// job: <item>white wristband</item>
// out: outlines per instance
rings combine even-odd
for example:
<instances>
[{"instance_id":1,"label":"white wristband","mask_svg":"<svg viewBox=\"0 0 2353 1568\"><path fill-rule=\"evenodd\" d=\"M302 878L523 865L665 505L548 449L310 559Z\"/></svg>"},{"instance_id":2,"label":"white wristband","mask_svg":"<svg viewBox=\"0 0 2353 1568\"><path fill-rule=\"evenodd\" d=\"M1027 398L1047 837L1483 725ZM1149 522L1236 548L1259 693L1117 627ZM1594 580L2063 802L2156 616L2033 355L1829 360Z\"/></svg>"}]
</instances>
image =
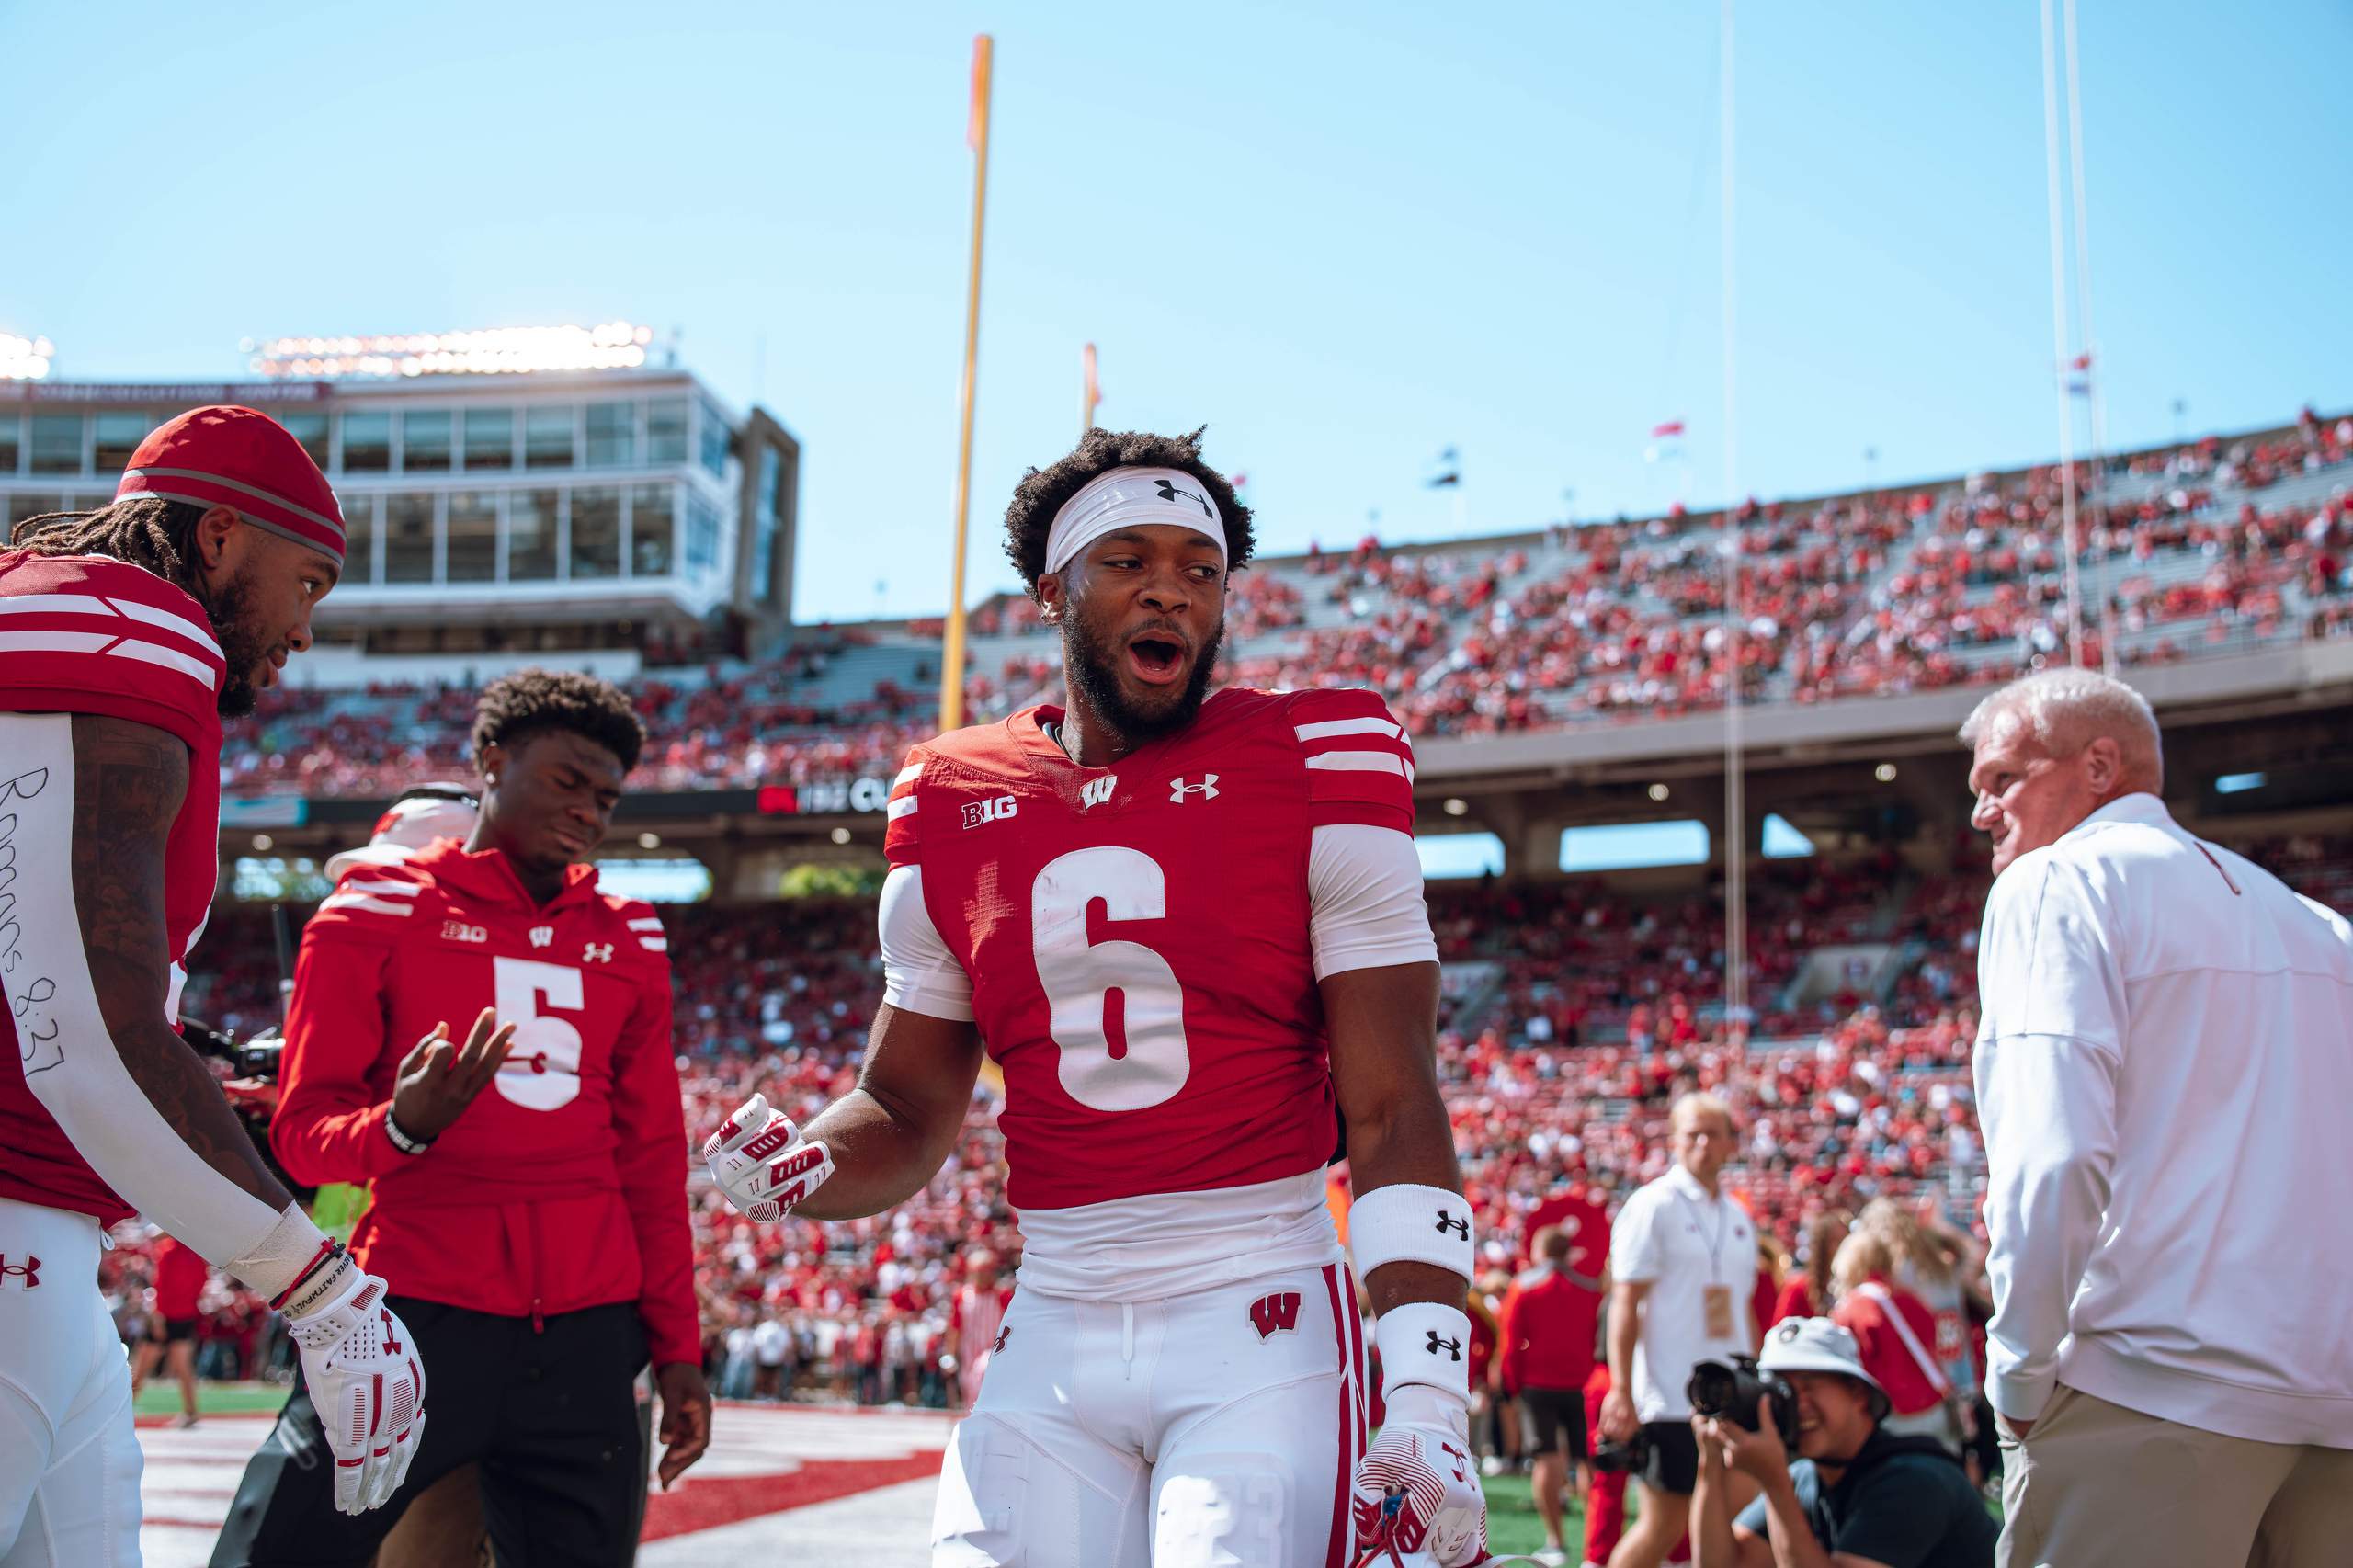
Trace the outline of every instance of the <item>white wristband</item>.
<instances>
[{"instance_id":1,"label":"white wristband","mask_svg":"<svg viewBox=\"0 0 2353 1568\"><path fill-rule=\"evenodd\" d=\"M269 1301L284 1294L316 1259L328 1238L298 1204L290 1204L281 1213L277 1224L244 1255L219 1263L224 1270Z\"/></svg>"},{"instance_id":2,"label":"white wristband","mask_svg":"<svg viewBox=\"0 0 2353 1568\"><path fill-rule=\"evenodd\" d=\"M1472 1236L1470 1204L1461 1194L1436 1187L1399 1184L1375 1188L1355 1199L1348 1212L1349 1244L1358 1278L1368 1279L1375 1269L1390 1262L1415 1261L1449 1270L1472 1282L1475 1277L1475 1255Z\"/></svg>"},{"instance_id":3,"label":"white wristband","mask_svg":"<svg viewBox=\"0 0 2353 1568\"><path fill-rule=\"evenodd\" d=\"M1376 1322L1374 1338L1381 1356L1383 1401L1404 1384L1425 1384L1448 1392L1467 1402L1470 1396L1470 1321L1465 1312L1436 1302L1402 1302L1381 1314Z\"/></svg>"}]
</instances>

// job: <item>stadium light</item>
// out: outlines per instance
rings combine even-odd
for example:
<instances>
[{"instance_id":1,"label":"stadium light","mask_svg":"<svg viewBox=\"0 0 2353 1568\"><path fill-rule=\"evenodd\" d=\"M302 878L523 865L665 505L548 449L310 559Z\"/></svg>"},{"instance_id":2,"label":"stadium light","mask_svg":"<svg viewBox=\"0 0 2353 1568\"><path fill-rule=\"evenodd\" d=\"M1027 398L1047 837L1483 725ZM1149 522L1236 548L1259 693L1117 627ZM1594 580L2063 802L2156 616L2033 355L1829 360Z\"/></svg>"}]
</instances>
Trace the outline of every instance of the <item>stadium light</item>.
<instances>
[{"instance_id":1,"label":"stadium light","mask_svg":"<svg viewBox=\"0 0 2353 1568\"><path fill-rule=\"evenodd\" d=\"M1892 782L1898 777L1898 769L1894 764L1883 761L1874 768L1874 778L1882 784Z\"/></svg>"},{"instance_id":2,"label":"stadium light","mask_svg":"<svg viewBox=\"0 0 2353 1568\"><path fill-rule=\"evenodd\" d=\"M1467 813L1469 808L1466 801L1459 797L1449 797L1442 802L1442 809L1447 815L1459 817Z\"/></svg>"},{"instance_id":3,"label":"stadium light","mask_svg":"<svg viewBox=\"0 0 2353 1568\"><path fill-rule=\"evenodd\" d=\"M661 838L657 833L647 831L638 835L637 842L640 848L649 850L659 848L661 845Z\"/></svg>"},{"instance_id":4,"label":"stadium light","mask_svg":"<svg viewBox=\"0 0 2353 1568\"><path fill-rule=\"evenodd\" d=\"M409 378L442 374L504 374L564 370L631 369L644 365L653 330L624 320L590 326L514 327L449 333L358 336L288 336L264 340L249 364L253 370L267 379L330 380L347 376Z\"/></svg>"},{"instance_id":5,"label":"stadium light","mask_svg":"<svg viewBox=\"0 0 2353 1568\"><path fill-rule=\"evenodd\" d=\"M1670 789L1665 782L1654 782L1648 787L1648 798L1654 802L1664 802L1669 798Z\"/></svg>"},{"instance_id":6,"label":"stadium light","mask_svg":"<svg viewBox=\"0 0 2353 1568\"><path fill-rule=\"evenodd\" d=\"M0 332L0 381L33 381L44 379L49 375L54 350L51 341L43 336L25 337Z\"/></svg>"},{"instance_id":7,"label":"stadium light","mask_svg":"<svg viewBox=\"0 0 2353 1568\"><path fill-rule=\"evenodd\" d=\"M848 828L842 826L835 826L831 831L829 835L831 842L837 846L847 845L851 841L852 834Z\"/></svg>"},{"instance_id":8,"label":"stadium light","mask_svg":"<svg viewBox=\"0 0 2353 1568\"><path fill-rule=\"evenodd\" d=\"M253 836L252 845L255 851L264 853L270 851L274 846L274 838L269 834L257 834Z\"/></svg>"}]
</instances>

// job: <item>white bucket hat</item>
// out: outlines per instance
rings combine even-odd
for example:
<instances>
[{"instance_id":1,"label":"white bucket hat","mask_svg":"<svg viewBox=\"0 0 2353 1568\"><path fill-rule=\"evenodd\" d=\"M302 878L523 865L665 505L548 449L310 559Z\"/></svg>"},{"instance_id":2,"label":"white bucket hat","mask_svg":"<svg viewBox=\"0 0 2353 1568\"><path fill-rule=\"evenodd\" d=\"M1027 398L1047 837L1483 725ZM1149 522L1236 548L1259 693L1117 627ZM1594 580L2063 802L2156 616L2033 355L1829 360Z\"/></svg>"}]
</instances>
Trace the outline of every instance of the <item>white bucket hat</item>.
<instances>
[{"instance_id":1,"label":"white bucket hat","mask_svg":"<svg viewBox=\"0 0 2353 1568\"><path fill-rule=\"evenodd\" d=\"M472 834L480 812L471 791L457 783L432 783L404 791L377 822L369 845L330 856L324 869L333 882L356 867L379 867L404 863L441 837L464 839Z\"/></svg>"},{"instance_id":2,"label":"white bucket hat","mask_svg":"<svg viewBox=\"0 0 2353 1568\"><path fill-rule=\"evenodd\" d=\"M1858 1343L1851 1332L1825 1317L1792 1317L1780 1321L1767 1331L1757 1365L1760 1371L1779 1373L1795 1371L1835 1373L1859 1380L1875 1393L1883 1412L1889 1402L1885 1390L1863 1366Z\"/></svg>"}]
</instances>

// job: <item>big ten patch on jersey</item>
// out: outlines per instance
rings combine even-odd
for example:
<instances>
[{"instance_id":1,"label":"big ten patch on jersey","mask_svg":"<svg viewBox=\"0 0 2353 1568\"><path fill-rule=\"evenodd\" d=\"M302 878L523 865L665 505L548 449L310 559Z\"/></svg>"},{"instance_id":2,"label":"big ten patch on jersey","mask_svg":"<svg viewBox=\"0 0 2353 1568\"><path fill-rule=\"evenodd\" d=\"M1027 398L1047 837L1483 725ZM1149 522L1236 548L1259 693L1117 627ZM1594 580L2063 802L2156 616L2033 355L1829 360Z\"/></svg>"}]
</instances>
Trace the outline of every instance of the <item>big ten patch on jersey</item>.
<instances>
[{"instance_id":1,"label":"big ten patch on jersey","mask_svg":"<svg viewBox=\"0 0 2353 1568\"><path fill-rule=\"evenodd\" d=\"M921 866L926 912L973 982L974 1017L989 1052L1006 1073L1010 1200L1018 1208L1057 1208L1157 1192L1192 1191L1275 1179L1320 1166L1334 1146L1333 1096L1310 944L1307 875L1320 770L1299 733L1298 695L1232 689L1211 697L1188 728L1098 769L1075 765L1044 727L1062 715L1040 709L916 747L892 804L891 863ZM1391 778L1406 788L1402 761Z\"/></svg>"}]
</instances>

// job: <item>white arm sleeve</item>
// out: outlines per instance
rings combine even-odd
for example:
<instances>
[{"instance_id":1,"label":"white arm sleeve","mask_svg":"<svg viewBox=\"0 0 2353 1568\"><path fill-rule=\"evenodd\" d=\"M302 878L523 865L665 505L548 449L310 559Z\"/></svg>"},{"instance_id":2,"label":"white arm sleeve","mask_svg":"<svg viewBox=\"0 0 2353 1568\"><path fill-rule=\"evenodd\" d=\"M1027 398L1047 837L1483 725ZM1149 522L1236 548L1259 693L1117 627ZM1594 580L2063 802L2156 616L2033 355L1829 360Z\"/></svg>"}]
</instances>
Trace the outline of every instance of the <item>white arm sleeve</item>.
<instances>
[{"instance_id":1,"label":"white arm sleeve","mask_svg":"<svg viewBox=\"0 0 2353 1568\"><path fill-rule=\"evenodd\" d=\"M1313 828L1309 870L1310 935L1316 979L1358 969L1436 961L1438 954L1427 913L1421 866L1411 836L1392 828L1356 824L1334 824Z\"/></svg>"},{"instance_id":2,"label":"white arm sleeve","mask_svg":"<svg viewBox=\"0 0 2353 1568\"><path fill-rule=\"evenodd\" d=\"M91 1167L147 1219L268 1297L281 1294L315 1256L324 1237L296 1205L278 1210L245 1191L188 1146L158 1111L126 1067L107 1027L83 948L73 884L74 777L72 715L56 713L0 713L0 751L11 777L0 779L0 973L13 1015L28 1086Z\"/></svg>"},{"instance_id":3,"label":"white arm sleeve","mask_svg":"<svg viewBox=\"0 0 2353 1568\"><path fill-rule=\"evenodd\" d=\"M880 944L885 970L885 999L892 1006L954 1021L970 1021L973 1018L971 979L937 929L923 898L920 867L902 866L888 871L881 892L879 913Z\"/></svg>"}]
</instances>

